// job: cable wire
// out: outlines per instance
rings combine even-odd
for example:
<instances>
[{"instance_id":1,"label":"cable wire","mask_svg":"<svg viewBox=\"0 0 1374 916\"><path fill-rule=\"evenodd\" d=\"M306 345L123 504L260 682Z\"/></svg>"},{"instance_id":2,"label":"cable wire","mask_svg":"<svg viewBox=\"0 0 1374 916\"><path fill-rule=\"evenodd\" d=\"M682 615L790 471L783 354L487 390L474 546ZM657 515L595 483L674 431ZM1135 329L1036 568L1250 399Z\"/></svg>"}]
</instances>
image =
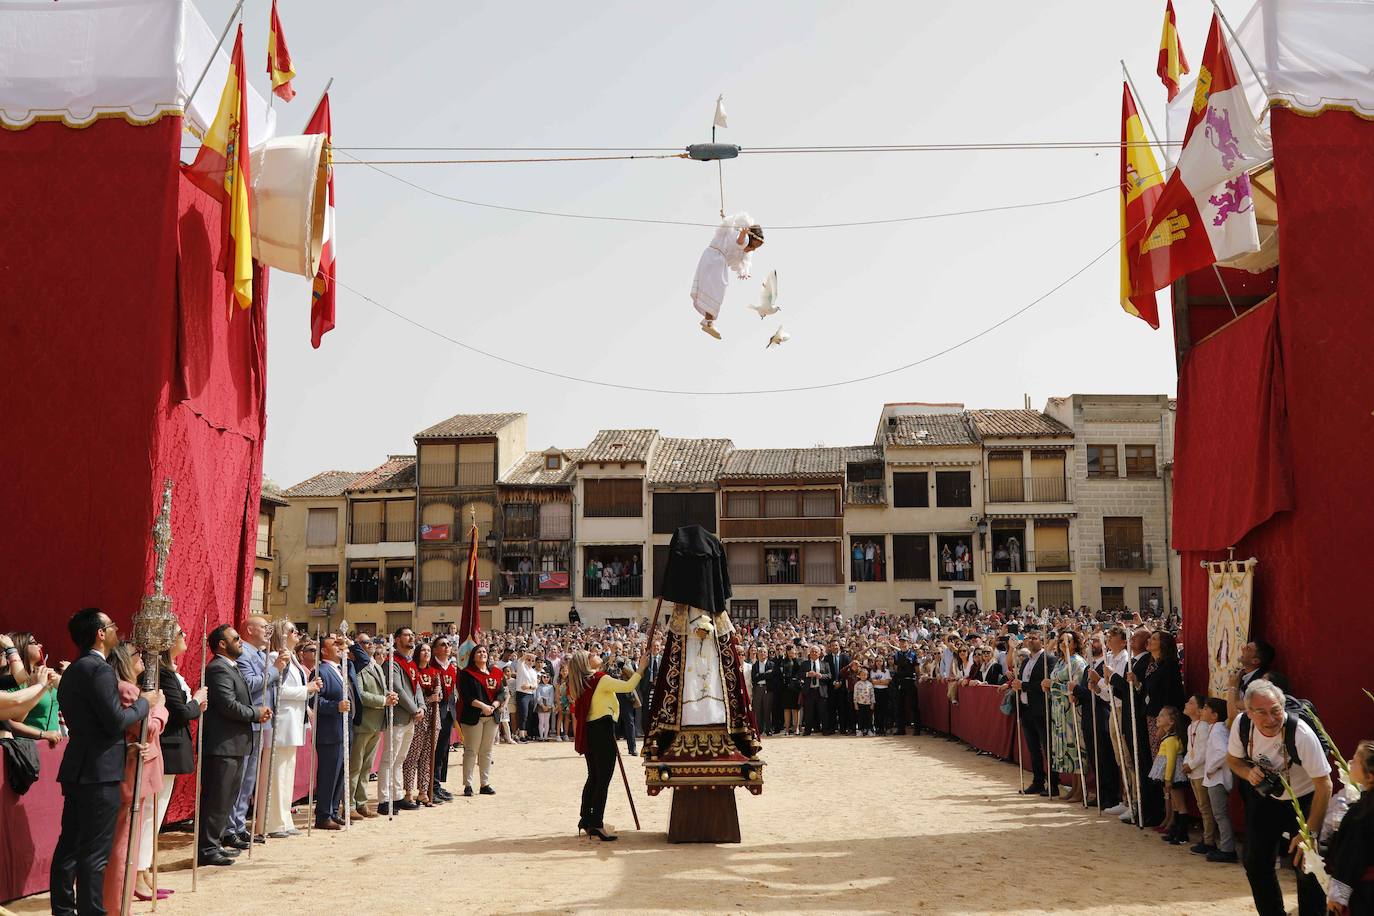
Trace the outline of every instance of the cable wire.
<instances>
[{"instance_id":1,"label":"cable wire","mask_svg":"<svg viewBox=\"0 0 1374 916\"><path fill-rule=\"evenodd\" d=\"M884 378L925 364L964 347L1000 328L1041 303L1086 272L1121 243L1122 239L1117 239L1077 270L1025 305L978 332L944 348L913 361L895 367L861 376L829 382L787 387L726 390L691 390L632 385L577 376L525 363L482 349L451 336L395 310L336 278L335 282L363 300L422 331L468 351L506 365L565 381L605 388L645 393L697 397L747 396L799 393L839 388Z\"/></svg>"},{"instance_id":2,"label":"cable wire","mask_svg":"<svg viewBox=\"0 0 1374 916\"><path fill-rule=\"evenodd\" d=\"M718 224L698 221L588 214L520 207L478 201L446 194L425 186L382 168L370 161L362 160L336 148L356 164L363 165L380 174L430 196L467 206L515 213L581 220L692 227L717 228ZM1120 188L1119 183L1075 195L1047 200L1001 205L890 218L813 224L779 225L767 224L768 231L827 229L896 224L1035 208L1070 203ZM1168 169L1156 174L1165 175ZM335 164L343 164L339 159Z\"/></svg>"}]
</instances>

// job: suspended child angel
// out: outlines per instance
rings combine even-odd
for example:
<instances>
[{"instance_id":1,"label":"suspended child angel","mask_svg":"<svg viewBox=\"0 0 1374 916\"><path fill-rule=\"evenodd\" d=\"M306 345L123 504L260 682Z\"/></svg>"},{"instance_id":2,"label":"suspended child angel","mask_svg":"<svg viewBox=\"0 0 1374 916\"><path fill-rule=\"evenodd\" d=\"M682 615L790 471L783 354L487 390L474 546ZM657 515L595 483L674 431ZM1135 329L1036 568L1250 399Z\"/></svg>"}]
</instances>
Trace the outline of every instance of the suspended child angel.
<instances>
[{"instance_id":1,"label":"suspended child angel","mask_svg":"<svg viewBox=\"0 0 1374 916\"><path fill-rule=\"evenodd\" d=\"M709 246L703 251L696 270L691 295L695 309L704 316L701 325L702 331L718 339L722 337L713 325L718 316L729 281L729 270L742 279L749 279L751 263L750 254L764 244L764 233L759 224L753 224L747 212L728 216L717 230Z\"/></svg>"}]
</instances>

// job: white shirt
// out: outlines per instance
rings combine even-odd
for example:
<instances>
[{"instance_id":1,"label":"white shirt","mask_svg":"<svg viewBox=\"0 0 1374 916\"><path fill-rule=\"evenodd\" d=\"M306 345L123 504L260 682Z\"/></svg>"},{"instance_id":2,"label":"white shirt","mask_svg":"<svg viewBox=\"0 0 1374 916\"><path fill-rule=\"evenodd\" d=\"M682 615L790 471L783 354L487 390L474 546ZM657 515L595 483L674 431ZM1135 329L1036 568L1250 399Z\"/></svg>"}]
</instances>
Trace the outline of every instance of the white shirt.
<instances>
[{"instance_id":1,"label":"white shirt","mask_svg":"<svg viewBox=\"0 0 1374 916\"><path fill-rule=\"evenodd\" d=\"M516 691L521 692L533 692L539 685L539 671L521 660L515 664Z\"/></svg>"},{"instance_id":2,"label":"white shirt","mask_svg":"<svg viewBox=\"0 0 1374 916\"><path fill-rule=\"evenodd\" d=\"M1044 652L1043 648L1031 656L1023 667L1020 678L1021 681L1025 682L1030 680L1035 665ZM1024 689L1019 692L1020 696L1020 701L1022 704L1029 705L1029 700L1026 692Z\"/></svg>"},{"instance_id":3,"label":"white shirt","mask_svg":"<svg viewBox=\"0 0 1374 916\"><path fill-rule=\"evenodd\" d=\"M1290 785L1293 793L1299 798L1313 792L1313 777L1329 776L1331 768L1320 740L1312 729L1303 721L1298 720L1294 743L1302 762L1301 766L1293 765L1288 759L1284 743L1283 727L1273 738L1265 736L1252 722L1248 750L1241 740L1238 716L1237 726L1229 736L1228 753L1236 758L1249 759L1271 771L1282 772Z\"/></svg>"},{"instance_id":4,"label":"white shirt","mask_svg":"<svg viewBox=\"0 0 1374 916\"><path fill-rule=\"evenodd\" d=\"M1234 777L1227 763L1229 736L1228 728L1224 720L1210 725L1205 751L1203 783L1204 787L1223 786L1229 792L1232 787Z\"/></svg>"},{"instance_id":5,"label":"white shirt","mask_svg":"<svg viewBox=\"0 0 1374 916\"><path fill-rule=\"evenodd\" d=\"M1120 706L1120 700L1114 696L1111 686L1111 675L1125 676L1129 664L1130 658L1127 650L1124 649L1118 652L1108 652L1105 659L1103 676L1098 685L1098 695L1103 701L1110 702L1115 706Z\"/></svg>"},{"instance_id":6,"label":"white shirt","mask_svg":"<svg viewBox=\"0 0 1374 916\"><path fill-rule=\"evenodd\" d=\"M1199 719L1188 726L1187 733L1188 740L1187 749L1183 763L1189 767L1188 778L1193 779L1200 779L1205 765L1206 749L1207 740L1212 726L1208 723Z\"/></svg>"}]
</instances>

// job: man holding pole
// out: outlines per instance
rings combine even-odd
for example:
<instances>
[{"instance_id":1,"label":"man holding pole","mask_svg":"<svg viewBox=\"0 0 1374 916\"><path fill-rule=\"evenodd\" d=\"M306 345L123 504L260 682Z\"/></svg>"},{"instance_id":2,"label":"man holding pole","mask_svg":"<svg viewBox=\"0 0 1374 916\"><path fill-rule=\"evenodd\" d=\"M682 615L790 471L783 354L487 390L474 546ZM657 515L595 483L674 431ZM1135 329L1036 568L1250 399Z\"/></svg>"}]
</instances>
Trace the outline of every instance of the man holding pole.
<instances>
[{"instance_id":1,"label":"man holding pole","mask_svg":"<svg viewBox=\"0 0 1374 916\"><path fill-rule=\"evenodd\" d=\"M360 632L351 649L352 662L351 667L352 697L355 707L353 718L354 734L350 748L349 771L350 796L356 817L375 818L376 814L368 808L367 799L368 777L371 771L384 725L384 711L397 703L396 694L387 692L384 670L372 653L374 648L371 636Z\"/></svg>"},{"instance_id":2,"label":"man holding pole","mask_svg":"<svg viewBox=\"0 0 1374 916\"><path fill-rule=\"evenodd\" d=\"M260 615L250 615L244 620L242 638L242 652L235 663L253 698L265 698L266 690L275 688L282 670L286 669L287 659L280 657L276 666L267 666L268 620ZM236 799L231 811L224 838L227 844L242 849L247 849L250 842L264 842L260 835L250 835L247 825L247 813L256 791L259 765L263 739L263 724L255 721L252 726L253 738Z\"/></svg>"},{"instance_id":3,"label":"man holding pole","mask_svg":"<svg viewBox=\"0 0 1374 916\"><path fill-rule=\"evenodd\" d=\"M417 670L412 659L415 639L411 627L402 626L394 634L393 651L386 664L386 678L397 698L386 736L387 750L381 765L378 788L378 813L390 815L399 810L416 810L420 805L405 799L403 766L413 738L416 724L424 715L423 699L419 691Z\"/></svg>"},{"instance_id":4,"label":"man holding pole","mask_svg":"<svg viewBox=\"0 0 1374 916\"><path fill-rule=\"evenodd\" d=\"M200 865L229 865L241 847L236 843L225 846L223 841L228 837L227 823L242 780L245 761L253 746L252 723L262 724L270 718L270 709L252 706L249 689L236 663L242 652L240 636L231 626L222 625L212 630L207 641L214 658L206 668L207 708L202 718L203 742L201 817L200 834L197 838L197 856Z\"/></svg>"},{"instance_id":5,"label":"man holding pole","mask_svg":"<svg viewBox=\"0 0 1374 916\"><path fill-rule=\"evenodd\" d=\"M323 639L321 647L321 662L317 675L323 683L315 698L316 710L317 791L314 829L337 831L343 828L344 820L341 811L344 795L345 770L344 749L344 722L352 707L345 691L346 675L343 669L344 638L338 634L330 634Z\"/></svg>"},{"instance_id":6,"label":"man holding pole","mask_svg":"<svg viewBox=\"0 0 1374 916\"><path fill-rule=\"evenodd\" d=\"M1025 635L1024 644L1031 654L1011 683L1018 696L1018 716L1031 760L1032 781L1021 793L1029 795L1050 795L1050 788L1047 784L1047 766L1045 756L1048 752L1047 736L1046 695L1041 683L1048 677L1048 663L1038 631L1032 630Z\"/></svg>"}]
</instances>

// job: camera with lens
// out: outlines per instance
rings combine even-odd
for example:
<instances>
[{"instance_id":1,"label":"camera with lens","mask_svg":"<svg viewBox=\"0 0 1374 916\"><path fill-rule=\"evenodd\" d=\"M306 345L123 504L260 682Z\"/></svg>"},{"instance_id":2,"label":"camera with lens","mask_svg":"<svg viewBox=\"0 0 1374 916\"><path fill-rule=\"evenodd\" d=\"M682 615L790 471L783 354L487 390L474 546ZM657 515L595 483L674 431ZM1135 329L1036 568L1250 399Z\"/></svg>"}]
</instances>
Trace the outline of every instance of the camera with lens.
<instances>
[{"instance_id":1,"label":"camera with lens","mask_svg":"<svg viewBox=\"0 0 1374 916\"><path fill-rule=\"evenodd\" d=\"M1261 764L1255 764L1263 771L1265 775L1261 782L1253 787L1255 792L1265 797L1274 798L1281 798L1287 793L1281 774L1266 767Z\"/></svg>"}]
</instances>

